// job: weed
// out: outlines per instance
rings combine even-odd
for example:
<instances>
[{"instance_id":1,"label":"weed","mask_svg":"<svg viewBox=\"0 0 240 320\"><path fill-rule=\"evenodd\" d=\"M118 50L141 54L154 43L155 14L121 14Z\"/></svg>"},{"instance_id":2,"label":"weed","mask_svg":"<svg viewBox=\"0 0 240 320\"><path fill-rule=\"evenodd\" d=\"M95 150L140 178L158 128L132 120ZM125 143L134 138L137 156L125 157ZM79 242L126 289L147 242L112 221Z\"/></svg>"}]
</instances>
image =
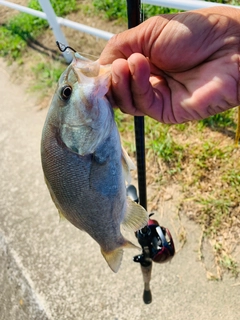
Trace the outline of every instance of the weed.
<instances>
[{"instance_id":1,"label":"weed","mask_svg":"<svg viewBox=\"0 0 240 320\"><path fill-rule=\"evenodd\" d=\"M104 12L105 17L109 20L122 19L127 20L127 4L126 0L121 0L117 1L113 0L93 0L93 4L96 10ZM143 13L144 19L146 19L152 16L160 14L172 13L179 12L179 10L162 7L144 4L142 7L142 11Z\"/></svg>"},{"instance_id":2,"label":"weed","mask_svg":"<svg viewBox=\"0 0 240 320\"><path fill-rule=\"evenodd\" d=\"M208 170L206 171L211 171L216 164L216 163L219 159L223 159L226 158L227 154L226 153L226 149L216 147L213 141L206 141L202 143L202 145L192 149L190 153L195 153L195 164L200 168ZM197 152L197 157L196 155Z\"/></svg>"},{"instance_id":3,"label":"weed","mask_svg":"<svg viewBox=\"0 0 240 320\"><path fill-rule=\"evenodd\" d=\"M175 130L176 128L177 130L182 132L186 130L188 126L188 124L184 123L180 124L176 124L175 126Z\"/></svg>"},{"instance_id":4,"label":"weed","mask_svg":"<svg viewBox=\"0 0 240 320\"><path fill-rule=\"evenodd\" d=\"M58 64L53 65L52 63L45 63L41 62L32 68L36 78L38 80L34 86L32 86L33 91L34 90L42 90L45 88L52 87L58 80L60 76L66 67L62 65Z\"/></svg>"},{"instance_id":5,"label":"weed","mask_svg":"<svg viewBox=\"0 0 240 320\"><path fill-rule=\"evenodd\" d=\"M236 262L228 253L226 253L222 244L216 242L214 246L213 247L215 256L218 261L219 265L223 268L221 269L227 270L236 278L239 274L240 271Z\"/></svg>"},{"instance_id":6,"label":"weed","mask_svg":"<svg viewBox=\"0 0 240 320\"><path fill-rule=\"evenodd\" d=\"M4 57L7 56L11 55L12 59L15 59L19 57L19 53L23 50L26 45L26 43L19 35L15 34L15 35L6 27L0 27L0 55Z\"/></svg>"},{"instance_id":7,"label":"weed","mask_svg":"<svg viewBox=\"0 0 240 320\"><path fill-rule=\"evenodd\" d=\"M126 1L124 0L114 1L116 0L94 0L93 3L93 4L96 9L96 10L104 12L105 17L110 20L116 20L114 19L125 18L126 20L127 16Z\"/></svg>"},{"instance_id":8,"label":"weed","mask_svg":"<svg viewBox=\"0 0 240 320\"><path fill-rule=\"evenodd\" d=\"M174 141L170 133L166 132L162 132L157 140L150 141L148 145L151 149L167 163L170 164L174 162L178 165L180 161L181 161L183 148Z\"/></svg>"},{"instance_id":9,"label":"weed","mask_svg":"<svg viewBox=\"0 0 240 320\"><path fill-rule=\"evenodd\" d=\"M171 133L170 132L171 127L168 125L161 124L151 119L147 118L146 121L146 145L148 149L152 149L156 156L161 158L173 171L172 173L179 170L181 166L181 161L183 157L183 147L179 144L175 142Z\"/></svg>"},{"instance_id":10,"label":"weed","mask_svg":"<svg viewBox=\"0 0 240 320\"><path fill-rule=\"evenodd\" d=\"M159 15L159 14L163 14L178 13L180 10L175 9L171 8L162 7L156 6L145 4L142 5L142 10L144 18L144 20L152 16Z\"/></svg>"},{"instance_id":11,"label":"weed","mask_svg":"<svg viewBox=\"0 0 240 320\"><path fill-rule=\"evenodd\" d=\"M240 191L240 169L238 168L233 168L229 170L230 171L224 173L221 178L223 182L228 183L226 184L230 187L234 187L239 193Z\"/></svg>"},{"instance_id":12,"label":"weed","mask_svg":"<svg viewBox=\"0 0 240 320\"><path fill-rule=\"evenodd\" d=\"M236 123L234 122L233 115L235 112L235 110L233 108L222 113L217 114L202 120L200 120L198 124L199 128L204 127L209 127L213 129L229 127L236 129Z\"/></svg>"},{"instance_id":13,"label":"weed","mask_svg":"<svg viewBox=\"0 0 240 320\"><path fill-rule=\"evenodd\" d=\"M239 273L238 267L236 261L232 259L229 255L223 254L221 257L219 262L222 267L227 270L231 272L231 274L235 277L237 277Z\"/></svg>"},{"instance_id":14,"label":"weed","mask_svg":"<svg viewBox=\"0 0 240 320\"><path fill-rule=\"evenodd\" d=\"M197 200L196 201L202 205L202 208L200 217L200 221L204 226L205 234L209 236L209 235L213 235L217 234L220 230L221 226L224 222L229 221L230 217L231 207L234 204L223 194L217 198L209 196L203 197Z\"/></svg>"},{"instance_id":15,"label":"weed","mask_svg":"<svg viewBox=\"0 0 240 320\"><path fill-rule=\"evenodd\" d=\"M119 129L119 131L123 131L124 129L123 122L127 122L125 121L126 117L119 109L114 109L114 115L115 121Z\"/></svg>"}]
</instances>

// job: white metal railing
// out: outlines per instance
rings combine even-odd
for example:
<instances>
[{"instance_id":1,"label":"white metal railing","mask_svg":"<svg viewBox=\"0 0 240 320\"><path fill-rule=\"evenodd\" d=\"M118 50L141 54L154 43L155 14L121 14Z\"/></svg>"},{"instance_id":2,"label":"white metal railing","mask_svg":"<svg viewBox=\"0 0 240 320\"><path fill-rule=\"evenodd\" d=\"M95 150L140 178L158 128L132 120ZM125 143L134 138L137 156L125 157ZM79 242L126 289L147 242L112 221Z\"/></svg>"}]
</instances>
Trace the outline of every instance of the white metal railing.
<instances>
[{"instance_id":1,"label":"white metal railing","mask_svg":"<svg viewBox=\"0 0 240 320\"><path fill-rule=\"evenodd\" d=\"M181 10L193 10L198 9L211 7L216 6L228 6L240 9L240 6L227 5L213 2L209 2L196 0L143 0L140 2L153 5L165 7L178 9Z\"/></svg>"},{"instance_id":2,"label":"white metal railing","mask_svg":"<svg viewBox=\"0 0 240 320\"><path fill-rule=\"evenodd\" d=\"M56 40L68 44L60 28L60 25L66 26L85 33L93 35L93 36L107 40L109 40L114 34L109 32L98 29L63 18L59 17L56 17L55 12L54 12L49 0L38 0L44 12L36 10L14 3L3 0L0 0L0 5L1 5L32 15L43 19L48 20L49 24L53 30ZM142 3L171 8L182 10L192 10L216 6L226 6L234 7L240 9L240 6L225 5L217 3L198 0L142 0ZM66 53L64 56L67 61L71 58Z\"/></svg>"}]
</instances>

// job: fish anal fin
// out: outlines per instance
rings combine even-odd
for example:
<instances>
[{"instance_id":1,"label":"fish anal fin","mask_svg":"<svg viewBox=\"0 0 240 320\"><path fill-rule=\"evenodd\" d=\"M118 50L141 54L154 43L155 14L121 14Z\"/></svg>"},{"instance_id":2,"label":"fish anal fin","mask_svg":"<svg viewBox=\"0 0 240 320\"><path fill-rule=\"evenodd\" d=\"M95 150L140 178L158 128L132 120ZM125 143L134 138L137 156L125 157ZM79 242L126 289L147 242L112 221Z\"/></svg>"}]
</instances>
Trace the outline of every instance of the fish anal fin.
<instances>
[{"instance_id":1,"label":"fish anal fin","mask_svg":"<svg viewBox=\"0 0 240 320\"><path fill-rule=\"evenodd\" d=\"M117 273L120 267L122 261L123 255L123 249L127 248L134 249L140 249L140 248L131 242L125 239L124 240L124 244L121 246L112 251L107 252L105 251L101 248L101 252L104 258L108 264L110 268L113 272Z\"/></svg>"},{"instance_id":2,"label":"fish anal fin","mask_svg":"<svg viewBox=\"0 0 240 320\"><path fill-rule=\"evenodd\" d=\"M109 252L104 251L101 247L101 252L103 256L107 262L109 266L113 272L117 273L120 267L122 261L123 255L123 251L122 247L121 247Z\"/></svg>"},{"instance_id":3,"label":"fish anal fin","mask_svg":"<svg viewBox=\"0 0 240 320\"><path fill-rule=\"evenodd\" d=\"M123 226L131 229L134 231L136 231L142 228L147 225L149 218L149 216L146 210L141 206L135 202L133 201L128 197L127 198L127 207L125 215L123 222L122 221Z\"/></svg>"}]
</instances>

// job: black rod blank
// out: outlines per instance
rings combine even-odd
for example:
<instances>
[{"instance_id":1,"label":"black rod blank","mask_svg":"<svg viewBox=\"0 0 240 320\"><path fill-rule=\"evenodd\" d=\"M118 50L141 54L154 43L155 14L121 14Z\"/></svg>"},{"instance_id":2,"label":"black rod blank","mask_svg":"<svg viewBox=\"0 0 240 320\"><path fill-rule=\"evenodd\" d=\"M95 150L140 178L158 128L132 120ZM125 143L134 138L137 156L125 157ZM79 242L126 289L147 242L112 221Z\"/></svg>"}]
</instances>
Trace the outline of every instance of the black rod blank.
<instances>
[{"instance_id":1,"label":"black rod blank","mask_svg":"<svg viewBox=\"0 0 240 320\"><path fill-rule=\"evenodd\" d=\"M143 206L147 211L147 197L146 174L145 151L145 137L144 120L144 116L135 116L134 119L135 134L136 152L137 161L138 181L138 189L139 193L140 205ZM141 23L141 0L127 0L128 27L129 29L135 27Z\"/></svg>"}]
</instances>

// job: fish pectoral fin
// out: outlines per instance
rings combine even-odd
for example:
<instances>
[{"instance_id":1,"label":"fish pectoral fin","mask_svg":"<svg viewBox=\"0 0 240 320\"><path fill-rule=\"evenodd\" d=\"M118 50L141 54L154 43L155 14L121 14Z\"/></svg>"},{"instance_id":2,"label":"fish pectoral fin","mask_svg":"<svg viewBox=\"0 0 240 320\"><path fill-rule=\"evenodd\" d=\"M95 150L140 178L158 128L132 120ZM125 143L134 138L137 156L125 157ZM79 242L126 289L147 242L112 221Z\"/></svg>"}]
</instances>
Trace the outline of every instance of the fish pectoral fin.
<instances>
[{"instance_id":1,"label":"fish pectoral fin","mask_svg":"<svg viewBox=\"0 0 240 320\"><path fill-rule=\"evenodd\" d=\"M128 197L127 198L127 207L124 219L122 223L123 225L124 226L133 230L134 231L136 231L142 228L147 225L149 218L149 216L146 210L140 205L133 201Z\"/></svg>"},{"instance_id":2,"label":"fish pectoral fin","mask_svg":"<svg viewBox=\"0 0 240 320\"><path fill-rule=\"evenodd\" d=\"M129 156L126 150L122 147L122 161L123 173L125 181L130 185L131 179L130 171L136 169L135 165L132 160Z\"/></svg>"},{"instance_id":3,"label":"fish pectoral fin","mask_svg":"<svg viewBox=\"0 0 240 320\"><path fill-rule=\"evenodd\" d=\"M123 250L121 247L109 252L104 251L101 247L101 252L103 256L107 262L109 266L113 272L117 273L120 267L123 255Z\"/></svg>"}]
</instances>

